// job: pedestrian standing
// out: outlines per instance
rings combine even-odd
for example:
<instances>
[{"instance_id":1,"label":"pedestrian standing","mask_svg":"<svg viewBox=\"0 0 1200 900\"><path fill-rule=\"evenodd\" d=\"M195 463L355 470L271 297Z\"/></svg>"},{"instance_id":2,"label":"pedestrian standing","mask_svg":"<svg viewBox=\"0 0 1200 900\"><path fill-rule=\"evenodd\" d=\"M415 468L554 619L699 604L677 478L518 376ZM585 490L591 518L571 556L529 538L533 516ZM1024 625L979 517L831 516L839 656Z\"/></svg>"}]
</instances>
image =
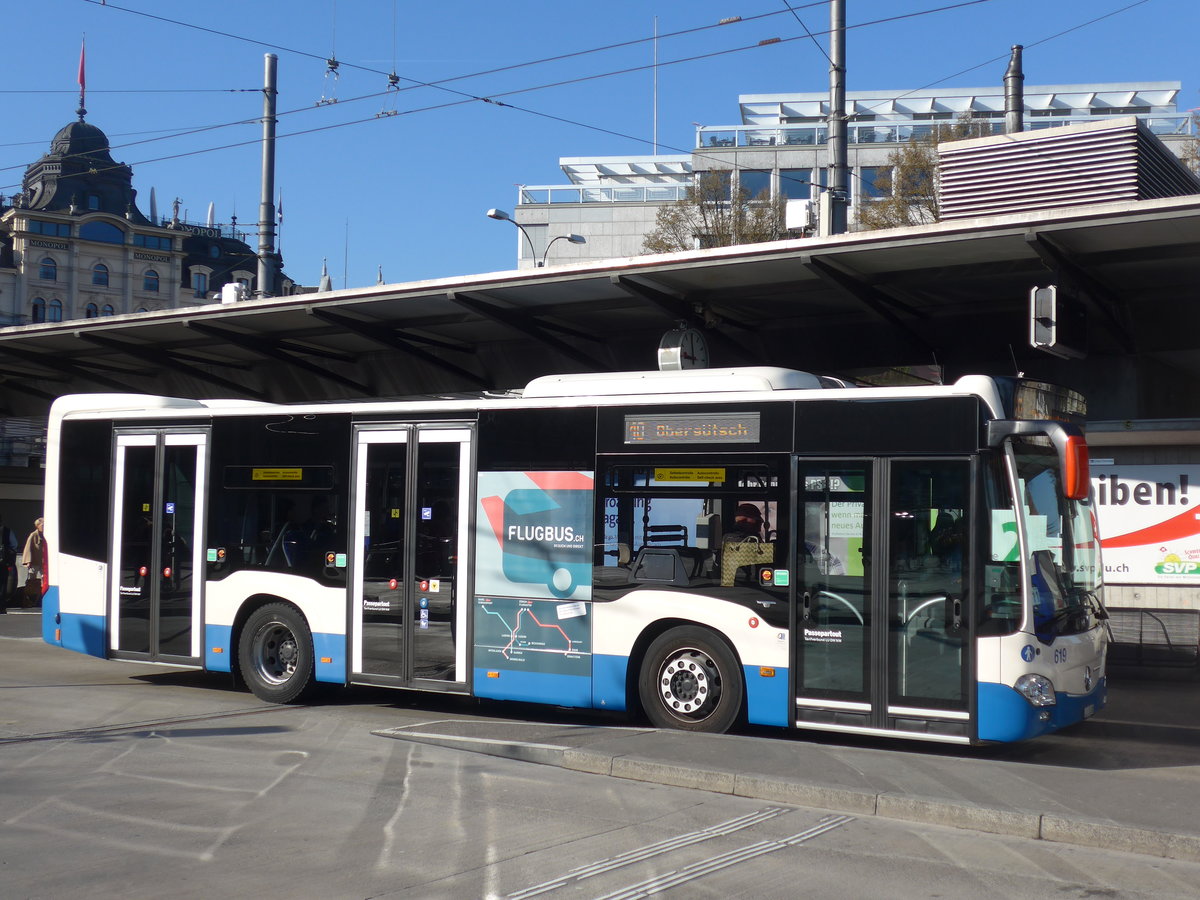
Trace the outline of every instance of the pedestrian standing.
<instances>
[{"instance_id":1,"label":"pedestrian standing","mask_svg":"<svg viewBox=\"0 0 1200 900\"><path fill-rule=\"evenodd\" d=\"M43 583L45 568L46 545L43 534L44 518L38 517L34 522L34 529L26 539L21 562L28 569L22 606L29 607L39 605L44 588Z\"/></svg>"}]
</instances>

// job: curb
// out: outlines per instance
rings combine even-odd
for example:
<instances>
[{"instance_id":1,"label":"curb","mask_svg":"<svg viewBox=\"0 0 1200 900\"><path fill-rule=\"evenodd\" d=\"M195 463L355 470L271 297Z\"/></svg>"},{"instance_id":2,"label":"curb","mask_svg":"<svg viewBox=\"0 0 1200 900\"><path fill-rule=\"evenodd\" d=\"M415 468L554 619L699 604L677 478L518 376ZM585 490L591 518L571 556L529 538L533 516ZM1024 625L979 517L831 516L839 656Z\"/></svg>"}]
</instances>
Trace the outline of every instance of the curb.
<instances>
[{"instance_id":1,"label":"curb","mask_svg":"<svg viewBox=\"0 0 1200 900\"><path fill-rule=\"evenodd\" d=\"M860 791L807 782L668 763L635 756L621 756L558 745L449 735L408 730L402 727L371 731L375 736L494 756L635 781L688 788L859 815L956 828L1200 863L1200 835L1161 831L1096 820L1007 809L885 792Z\"/></svg>"}]
</instances>

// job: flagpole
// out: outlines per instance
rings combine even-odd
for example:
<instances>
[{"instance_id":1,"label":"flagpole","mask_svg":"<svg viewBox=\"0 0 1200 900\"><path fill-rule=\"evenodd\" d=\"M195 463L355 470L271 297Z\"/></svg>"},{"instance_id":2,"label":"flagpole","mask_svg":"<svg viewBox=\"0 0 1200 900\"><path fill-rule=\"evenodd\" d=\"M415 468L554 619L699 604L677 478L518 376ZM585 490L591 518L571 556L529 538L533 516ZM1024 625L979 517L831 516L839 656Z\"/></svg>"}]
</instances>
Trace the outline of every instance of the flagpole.
<instances>
[{"instance_id":1,"label":"flagpole","mask_svg":"<svg viewBox=\"0 0 1200 900\"><path fill-rule=\"evenodd\" d=\"M87 111L85 107L86 80L85 67L86 41L85 34L81 40L81 49L78 72L78 83L80 88L79 107L77 111L80 121L83 121Z\"/></svg>"}]
</instances>

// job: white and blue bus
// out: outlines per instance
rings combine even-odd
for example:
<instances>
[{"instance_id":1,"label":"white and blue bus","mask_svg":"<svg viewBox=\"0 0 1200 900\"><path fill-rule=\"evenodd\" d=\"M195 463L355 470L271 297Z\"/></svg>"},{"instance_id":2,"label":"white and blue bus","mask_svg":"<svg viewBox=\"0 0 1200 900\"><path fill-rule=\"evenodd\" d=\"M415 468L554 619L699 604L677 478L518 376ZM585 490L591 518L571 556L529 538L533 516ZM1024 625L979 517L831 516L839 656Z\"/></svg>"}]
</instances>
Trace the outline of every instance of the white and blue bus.
<instances>
[{"instance_id":1,"label":"white and blue bus","mask_svg":"<svg viewBox=\"0 0 1200 900\"><path fill-rule=\"evenodd\" d=\"M316 683L377 685L640 714L659 727L720 732L740 723L963 743L1018 741L1080 722L1106 703L1105 641L1098 542L1088 498L1087 448L1077 423L1079 395L1025 380L970 376L944 387L858 387L792 370L761 368L546 376L519 391L471 396L284 405L111 394L71 395L55 401L50 420L46 497L49 586L44 597L44 637L52 644L95 656L229 673L264 700L286 703L302 699Z\"/></svg>"}]
</instances>

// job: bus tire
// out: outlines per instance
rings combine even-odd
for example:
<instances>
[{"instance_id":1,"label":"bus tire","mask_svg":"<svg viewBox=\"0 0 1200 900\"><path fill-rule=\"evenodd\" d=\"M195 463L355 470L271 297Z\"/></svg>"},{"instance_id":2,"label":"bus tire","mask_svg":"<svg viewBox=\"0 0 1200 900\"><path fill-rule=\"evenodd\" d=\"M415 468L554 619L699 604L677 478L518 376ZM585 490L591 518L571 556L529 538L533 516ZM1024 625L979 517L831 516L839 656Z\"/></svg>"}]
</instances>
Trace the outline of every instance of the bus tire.
<instances>
[{"instance_id":1,"label":"bus tire","mask_svg":"<svg viewBox=\"0 0 1200 900\"><path fill-rule=\"evenodd\" d=\"M311 690L314 683L314 656L311 632L303 617L292 607L283 603L271 603L261 607L249 616L242 629L239 642L239 667L241 676L254 695L265 701L284 704L299 700Z\"/></svg>"},{"instance_id":2,"label":"bus tire","mask_svg":"<svg viewBox=\"0 0 1200 900\"><path fill-rule=\"evenodd\" d=\"M681 626L666 631L651 643L643 659L639 677L639 699L648 718L656 727L698 732L724 733L737 722L742 711L744 680L736 657L726 643L710 630L695 626Z\"/></svg>"}]
</instances>

